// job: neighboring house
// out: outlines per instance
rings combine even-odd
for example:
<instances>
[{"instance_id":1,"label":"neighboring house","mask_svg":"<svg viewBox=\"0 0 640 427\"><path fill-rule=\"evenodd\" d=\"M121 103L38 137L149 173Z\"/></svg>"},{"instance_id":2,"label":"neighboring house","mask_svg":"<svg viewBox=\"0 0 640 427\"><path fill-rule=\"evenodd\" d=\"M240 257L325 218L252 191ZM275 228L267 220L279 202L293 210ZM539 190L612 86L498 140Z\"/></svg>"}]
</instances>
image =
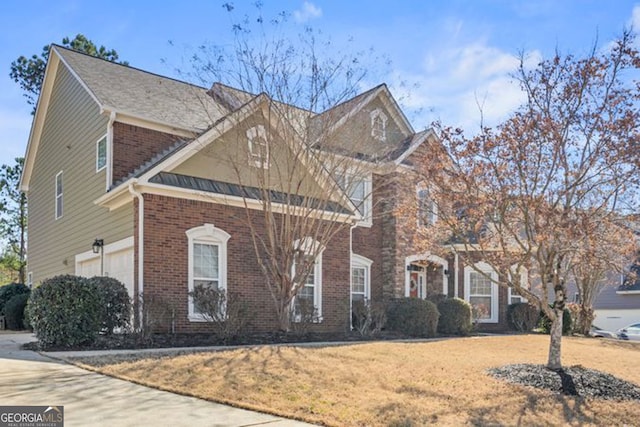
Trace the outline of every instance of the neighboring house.
<instances>
[{"instance_id":1,"label":"neighboring house","mask_svg":"<svg viewBox=\"0 0 640 427\"><path fill-rule=\"evenodd\" d=\"M626 279L618 281L619 285L613 285L605 286L598 295L594 304L595 319L593 323L603 329L610 331L615 331L631 324L640 322L640 280L638 264L634 264L630 270L632 274L627 275Z\"/></svg>"},{"instance_id":2,"label":"neighboring house","mask_svg":"<svg viewBox=\"0 0 640 427\"><path fill-rule=\"evenodd\" d=\"M172 304L176 332L195 332L203 330L202 318L187 296L196 283L207 282L236 293L249 305L256 329L273 329L277 322L244 218L259 214L261 206L255 170L293 167L284 160L292 146L283 129L263 113L270 100L265 94L253 95L219 84L207 89L96 58L54 45L51 50L45 77L28 144L21 187L29 199L28 274L34 284L57 274L109 275L125 283L131 296L158 295ZM339 184L352 180L349 194L328 196L336 200L323 208L337 218L355 224L336 234L315 261L314 271L303 290L317 308L322 320L315 326L318 330L343 331L350 321L348 302L367 298L374 301L405 296L423 298L436 293L457 296L485 308L480 324L489 329L506 329L506 305L521 298L498 286L456 257L443 258L418 248L410 230L429 227L437 218L428 198L428 183L414 183L408 176L413 155L421 150L429 150L440 143L431 131L415 132L384 84L320 114L299 111L319 153L343 156L366 165L370 173L357 177L334 177ZM322 194L324 184L305 169L315 165L297 166L301 184L296 190L301 195ZM413 217L398 215L399 194L409 186L417 207ZM296 203L281 183L268 188L291 203ZM229 158L245 159L241 170L229 164ZM480 261L476 267L494 275L489 266ZM355 137L368 141L355 149L352 143ZM103 244L95 253L91 244Z\"/></svg>"}]
</instances>

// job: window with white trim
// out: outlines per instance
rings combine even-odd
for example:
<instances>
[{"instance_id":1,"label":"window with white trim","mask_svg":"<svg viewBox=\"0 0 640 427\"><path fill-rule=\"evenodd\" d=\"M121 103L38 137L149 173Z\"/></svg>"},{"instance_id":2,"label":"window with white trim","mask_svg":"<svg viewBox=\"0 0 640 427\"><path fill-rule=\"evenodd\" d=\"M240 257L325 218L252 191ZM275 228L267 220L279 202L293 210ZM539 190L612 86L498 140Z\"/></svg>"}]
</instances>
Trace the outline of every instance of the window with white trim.
<instances>
[{"instance_id":1,"label":"window with white trim","mask_svg":"<svg viewBox=\"0 0 640 427\"><path fill-rule=\"evenodd\" d=\"M246 133L248 141L249 165L260 168L269 169L269 149L265 127L262 125L258 125L249 129L248 129Z\"/></svg>"},{"instance_id":2,"label":"window with white trim","mask_svg":"<svg viewBox=\"0 0 640 427\"><path fill-rule=\"evenodd\" d=\"M370 269L372 261L359 255L352 254L351 271L351 291L352 301L363 301L370 298Z\"/></svg>"},{"instance_id":3,"label":"window with white trim","mask_svg":"<svg viewBox=\"0 0 640 427\"><path fill-rule=\"evenodd\" d=\"M98 172L105 168L107 164L107 134L100 139L96 143L96 172Z\"/></svg>"},{"instance_id":4,"label":"window with white trim","mask_svg":"<svg viewBox=\"0 0 640 427\"><path fill-rule=\"evenodd\" d=\"M33 274L32 272L28 272L27 277L27 286L30 288L34 287L33 286Z\"/></svg>"},{"instance_id":5,"label":"window with white trim","mask_svg":"<svg viewBox=\"0 0 640 427\"><path fill-rule=\"evenodd\" d=\"M304 316L307 320L310 318L314 321L321 321L322 317L322 249L316 247L319 243L312 239L306 238L295 242L294 247L299 250L292 268L292 277L296 280L296 275L300 276L304 276L304 283L300 285L296 284L298 290L292 302L293 316L294 321L302 321ZM315 258L312 256L317 253Z\"/></svg>"},{"instance_id":6,"label":"window with white trim","mask_svg":"<svg viewBox=\"0 0 640 427\"><path fill-rule=\"evenodd\" d=\"M211 224L205 224L186 231L188 242L188 292L191 294L197 286L201 286L225 292L227 288L227 242L231 235ZM188 313L190 321L201 321L206 320L204 314L199 310L190 294L189 299Z\"/></svg>"},{"instance_id":7,"label":"window with white trim","mask_svg":"<svg viewBox=\"0 0 640 427\"><path fill-rule=\"evenodd\" d=\"M386 141L386 128L387 116L379 109L375 109L370 113L371 121L371 136L375 139L382 141Z\"/></svg>"},{"instance_id":8,"label":"window with white trim","mask_svg":"<svg viewBox=\"0 0 640 427\"><path fill-rule=\"evenodd\" d=\"M466 266L464 270L465 276L465 300L470 303L473 309L475 319L480 323L497 323L499 318L498 309L498 275L488 264L482 262L475 264L475 268L471 266Z\"/></svg>"},{"instance_id":9,"label":"window with white trim","mask_svg":"<svg viewBox=\"0 0 640 427\"><path fill-rule=\"evenodd\" d=\"M63 172L61 171L55 176L55 219L60 219L63 215Z\"/></svg>"},{"instance_id":10,"label":"window with white trim","mask_svg":"<svg viewBox=\"0 0 640 427\"><path fill-rule=\"evenodd\" d=\"M426 226L435 224L437 220L437 207L430 195L429 190L422 185L418 185L416 192L417 200L417 220L419 226Z\"/></svg>"},{"instance_id":11,"label":"window with white trim","mask_svg":"<svg viewBox=\"0 0 640 427\"><path fill-rule=\"evenodd\" d=\"M510 276L510 281L521 287L525 289L529 289L528 270L524 267L520 267L520 272L518 275L517 266L515 265L511 267L509 272ZM510 286L508 289L508 304L520 303L524 303L529 301L515 289Z\"/></svg>"},{"instance_id":12,"label":"window with white trim","mask_svg":"<svg viewBox=\"0 0 640 427\"><path fill-rule=\"evenodd\" d=\"M372 198L371 192L372 186L372 178L370 174L365 177L347 173L342 175L336 176L336 180L341 189L343 189L362 217L364 222L371 222Z\"/></svg>"}]
</instances>

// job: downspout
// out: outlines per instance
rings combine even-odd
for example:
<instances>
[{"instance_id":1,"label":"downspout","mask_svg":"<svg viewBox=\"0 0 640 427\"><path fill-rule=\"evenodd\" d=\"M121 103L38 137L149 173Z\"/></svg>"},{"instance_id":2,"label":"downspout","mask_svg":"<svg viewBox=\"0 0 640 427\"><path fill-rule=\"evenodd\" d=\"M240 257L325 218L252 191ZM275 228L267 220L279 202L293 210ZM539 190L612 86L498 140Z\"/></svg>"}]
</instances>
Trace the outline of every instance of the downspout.
<instances>
[{"instance_id":1,"label":"downspout","mask_svg":"<svg viewBox=\"0 0 640 427\"><path fill-rule=\"evenodd\" d=\"M143 295L144 287L144 199L141 193L138 192L133 188L137 181L135 179L134 182L129 183L128 188L130 194L138 199L138 277L137 281L138 285L138 291L137 298L140 303L139 306L139 318L142 319L142 304L141 295Z\"/></svg>"},{"instance_id":2,"label":"downspout","mask_svg":"<svg viewBox=\"0 0 640 427\"><path fill-rule=\"evenodd\" d=\"M352 310L353 306L352 301L352 292L351 292L353 284L352 283L352 277L351 270L352 266L353 250L353 231L357 226L354 221L350 227L350 237L349 244L350 248L349 271L349 328L350 332L353 328L352 319L353 321L353 315ZM371 300L371 289L369 289L369 297ZM371 279L369 276L369 285L371 288Z\"/></svg>"},{"instance_id":3,"label":"downspout","mask_svg":"<svg viewBox=\"0 0 640 427\"><path fill-rule=\"evenodd\" d=\"M108 164L106 176L106 188L108 192L108 190L112 184L113 170L113 124L116 119L116 111L110 111L107 132L107 160Z\"/></svg>"},{"instance_id":4,"label":"downspout","mask_svg":"<svg viewBox=\"0 0 640 427\"><path fill-rule=\"evenodd\" d=\"M459 263L458 254L457 251L454 255L454 273L453 271L454 277L454 297L458 298L459 294L458 286L459 284L459 276L458 272L459 268Z\"/></svg>"}]
</instances>

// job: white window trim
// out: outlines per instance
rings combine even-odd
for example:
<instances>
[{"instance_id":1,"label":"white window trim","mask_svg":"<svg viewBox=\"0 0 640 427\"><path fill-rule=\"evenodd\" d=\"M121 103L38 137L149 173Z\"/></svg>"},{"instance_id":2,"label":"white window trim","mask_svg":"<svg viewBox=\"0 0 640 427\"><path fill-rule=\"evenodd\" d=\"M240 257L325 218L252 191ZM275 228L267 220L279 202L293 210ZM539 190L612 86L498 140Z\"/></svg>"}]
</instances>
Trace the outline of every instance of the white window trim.
<instances>
[{"instance_id":1,"label":"white window trim","mask_svg":"<svg viewBox=\"0 0 640 427\"><path fill-rule=\"evenodd\" d=\"M349 316L350 322L350 327L353 327L352 321L353 321L353 269L356 268L365 268L365 286L364 297L365 301L371 301L371 266L373 261L363 256L355 254L352 251L351 256L350 281L350 312Z\"/></svg>"},{"instance_id":2,"label":"white window trim","mask_svg":"<svg viewBox=\"0 0 640 427\"><path fill-rule=\"evenodd\" d=\"M207 224L187 230L186 233L188 240L188 293L194 292L194 275L193 277L194 262L193 258L194 254L194 244L199 243L203 244L216 245L219 247L218 257L219 267L219 289L227 289L227 242L231 236L223 230L216 227L212 224ZM192 322L206 322L207 320L204 315L195 312L193 299L190 295L188 298L188 319Z\"/></svg>"},{"instance_id":3,"label":"white window trim","mask_svg":"<svg viewBox=\"0 0 640 427\"><path fill-rule=\"evenodd\" d=\"M320 323L323 321L322 310L322 264L323 253L325 248L322 246L317 246L321 244L309 236L305 238L296 240L294 243L294 247L302 251L306 255L312 255L313 253L317 253L314 266L314 305L317 316L317 322ZM292 277L295 277L295 261L292 265ZM291 300L291 308L293 309L297 295ZM297 316L291 320L295 322L300 322L301 318Z\"/></svg>"},{"instance_id":4,"label":"white window trim","mask_svg":"<svg viewBox=\"0 0 640 427\"><path fill-rule=\"evenodd\" d=\"M27 286L30 288L34 287L33 286L33 271L32 273L31 271L27 273Z\"/></svg>"},{"instance_id":5,"label":"white window trim","mask_svg":"<svg viewBox=\"0 0 640 427\"><path fill-rule=\"evenodd\" d=\"M246 134L248 143L248 161L250 166L253 166L258 168L269 169L270 165L270 156L269 147L265 127L262 125L257 125L247 130ZM259 152L254 152L254 142L257 138L261 138L264 142L266 158L261 157Z\"/></svg>"},{"instance_id":6,"label":"white window trim","mask_svg":"<svg viewBox=\"0 0 640 427\"><path fill-rule=\"evenodd\" d=\"M421 183L416 186L417 219L416 217L417 225L420 227L425 227L430 225L434 225L437 221L438 210L436 205L431 198L430 195L428 196L431 201L432 205L432 216L428 224L422 221L421 208L421 203L420 192L425 191L429 192L429 189L427 185L423 183Z\"/></svg>"},{"instance_id":7,"label":"white window trim","mask_svg":"<svg viewBox=\"0 0 640 427\"><path fill-rule=\"evenodd\" d=\"M528 269L526 267L522 267L520 273L520 286L529 289L528 273ZM513 296L514 297L519 297L522 303L528 302L528 299L521 295L513 295L513 288L509 286L508 291L508 305L512 304L511 300ZM510 274L514 275L517 271L517 266L513 265L510 269Z\"/></svg>"},{"instance_id":8,"label":"white window trim","mask_svg":"<svg viewBox=\"0 0 640 427\"><path fill-rule=\"evenodd\" d=\"M62 218L64 214L64 190L63 171L61 171L56 174L54 182L55 208L54 216L56 220ZM61 186L60 186L62 190L60 194L58 194L58 177L60 177L61 182ZM60 200L62 203L60 211L60 215L58 215Z\"/></svg>"},{"instance_id":9,"label":"white window trim","mask_svg":"<svg viewBox=\"0 0 640 427\"><path fill-rule=\"evenodd\" d=\"M109 162L108 136L108 134L106 134L96 141L96 173L101 171L106 168ZM104 141L105 155L105 159L104 163L100 168L99 163L99 155L100 149L99 149L101 141Z\"/></svg>"},{"instance_id":10,"label":"white window trim","mask_svg":"<svg viewBox=\"0 0 640 427\"><path fill-rule=\"evenodd\" d=\"M339 179L343 178L345 182L345 190L339 184L337 188L344 192L351 202L353 203L348 190L351 189L351 181L353 178L364 179L364 202L363 200L364 213L360 215L359 210L355 212L358 216L360 218L356 224L358 226L367 227L371 227L373 223L373 209L372 202L373 196L372 192L373 188L373 177L372 173L360 174L354 173L352 169L346 171L337 178Z\"/></svg>"},{"instance_id":11,"label":"white window trim","mask_svg":"<svg viewBox=\"0 0 640 427\"><path fill-rule=\"evenodd\" d=\"M371 289L370 281L371 273L371 266L373 261L363 256L352 253L351 256L351 269L356 268L365 268L365 288L364 295L365 299L370 299ZM350 282L350 294L353 295L353 291L352 286L353 284L351 279Z\"/></svg>"},{"instance_id":12,"label":"white window trim","mask_svg":"<svg viewBox=\"0 0 640 427\"><path fill-rule=\"evenodd\" d=\"M490 265L484 262L479 262L472 266L465 266L464 271L464 292L465 301L470 302L470 279L471 273L486 274L491 278L491 317L487 319L477 319L478 323L499 323L499 293L497 281L498 281L498 274Z\"/></svg>"},{"instance_id":13,"label":"white window trim","mask_svg":"<svg viewBox=\"0 0 640 427\"><path fill-rule=\"evenodd\" d=\"M371 136L375 139L381 141L386 141L386 130L387 116L379 109L375 109L370 113L371 123ZM377 118L380 118L382 121L382 135L376 135L374 123Z\"/></svg>"}]
</instances>

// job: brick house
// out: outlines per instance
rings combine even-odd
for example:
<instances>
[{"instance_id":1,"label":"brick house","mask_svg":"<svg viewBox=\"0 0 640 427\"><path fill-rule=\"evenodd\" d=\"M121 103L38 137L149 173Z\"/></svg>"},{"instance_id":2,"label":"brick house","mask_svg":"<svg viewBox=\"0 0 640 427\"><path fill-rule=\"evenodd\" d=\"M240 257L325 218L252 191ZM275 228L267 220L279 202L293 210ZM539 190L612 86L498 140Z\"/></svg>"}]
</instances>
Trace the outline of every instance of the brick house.
<instances>
[{"instance_id":1,"label":"brick house","mask_svg":"<svg viewBox=\"0 0 640 427\"><path fill-rule=\"evenodd\" d=\"M108 275L123 281L133 299L142 294L162 296L174 307L174 328L181 332L198 332L205 327L187 292L197 283L207 281L238 295L250 306L255 330L274 329L277 319L254 250L246 219L257 219L261 213L260 178L267 171L284 171L299 182L295 192L280 181L267 184L280 209L305 200L331 199L331 203L315 209L328 220L349 224L336 232L314 261L313 272L303 289L321 315L317 330L342 331L350 325L349 302L364 298L375 301L404 296L422 298L435 293L459 297L488 308L481 322L489 330L504 329L506 304L517 298L453 256L438 257L415 242L410 231L436 220L422 183L415 184L410 177L412 155L440 143L430 130L415 132L385 85L378 86L318 115L279 104L280 113L303 118L304 131L317 140L318 157L329 155L360 165L367 173L322 179L310 172L319 164L286 161L293 149L295 126L284 126L267 108L274 103L265 94L253 95L219 84L204 88L89 56L53 45L27 148L21 186L29 199L28 278L30 285L57 274ZM398 215L399 193L406 194L416 206L414 216ZM331 180L345 191L325 192ZM340 182L353 184L348 191Z\"/></svg>"}]
</instances>

